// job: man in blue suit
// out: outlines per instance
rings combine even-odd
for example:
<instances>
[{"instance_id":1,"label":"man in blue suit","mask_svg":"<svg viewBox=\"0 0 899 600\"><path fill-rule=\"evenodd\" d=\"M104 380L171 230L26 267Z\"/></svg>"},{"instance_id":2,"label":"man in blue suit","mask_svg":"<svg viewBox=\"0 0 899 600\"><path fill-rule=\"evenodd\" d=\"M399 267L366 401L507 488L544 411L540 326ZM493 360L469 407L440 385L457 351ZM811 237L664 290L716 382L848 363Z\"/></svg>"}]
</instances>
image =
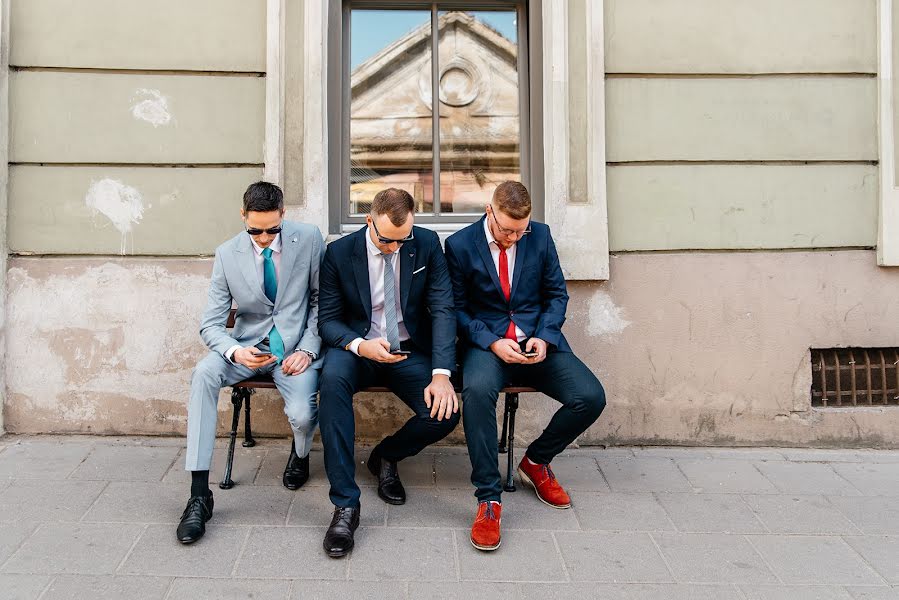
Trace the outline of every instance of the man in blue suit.
<instances>
[{"instance_id":1,"label":"man in blue suit","mask_svg":"<svg viewBox=\"0 0 899 600\"><path fill-rule=\"evenodd\" d=\"M317 359L321 345L317 327L320 265L324 251L323 237L316 226L284 221L283 193L278 186L267 182L257 182L249 186L244 195L241 215L246 229L216 249L207 305L200 327L200 335L210 351L198 364L192 375L189 401L185 469L191 472L191 495L177 529L177 539L186 544L201 539L213 510L213 496L208 486L217 422L217 403L220 389L260 373L270 373L284 401L284 409L293 430L291 450L283 477L284 486L294 490L306 483L309 473L309 454L318 414L316 398L321 361ZM234 326L229 332L226 325L233 302L238 306Z\"/></svg>"},{"instance_id":2,"label":"man in blue suit","mask_svg":"<svg viewBox=\"0 0 899 600\"><path fill-rule=\"evenodd\" d=\"M360 512L360 490L355 481L353 394L362 388L383 384L398 396L414 413L398 431L382 440L368 457L368 468L378 479L378 497L390 504L403 504L407 496L399 477L397 463L447 436L459 421L458 402L449 378L455 367L456 318L453 307L452 285L437 234L414 226L414 200L405 190L390 188L376 194L365 227L329 245L322 266L319 311L319 330L325 348L321 385L320 423L326 471L331 484L330 499L336 508L322 544L330 557L342 557L352 549Z\"/></svg>"},{"instance_id":3,"label":"man in blue suit","mask_svg":"<svg viewBox=\"0 0 899 600\"><path fill-rule=\"evenodd\" d=\"M446 257L453 283L459 335L466 348L463 360L463 422L472 468L472 479L479 505L469 540L479 550L494 550L500 546L501 482L498 461L496 406L499 393L506 383L531 386L563 404L539 437L531 443L518 467L520 478L532 486L540 500L556 509L570 508L570 499L555 477L550 465L553 458L597 420L605 405L605 395L599 380L574 354L561 331L565 318L568 296L556 249L547 225L530 220L531 202L527 189L519 182L507 181L498 186L483 218L446 239Z\"/></svg>"}]
</instances>

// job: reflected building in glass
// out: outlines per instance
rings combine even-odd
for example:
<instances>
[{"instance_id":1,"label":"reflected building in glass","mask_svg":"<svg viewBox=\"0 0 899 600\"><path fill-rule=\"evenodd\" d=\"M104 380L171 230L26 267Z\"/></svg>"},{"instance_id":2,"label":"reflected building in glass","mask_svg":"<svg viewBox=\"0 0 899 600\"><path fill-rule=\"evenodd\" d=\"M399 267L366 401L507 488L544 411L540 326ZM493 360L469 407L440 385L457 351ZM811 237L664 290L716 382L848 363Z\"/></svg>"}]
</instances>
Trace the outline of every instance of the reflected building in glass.
<instances>
[{"instance_id":1,"label":"reflected building in glass","mask_svg":"<svg viewBox=\"0 0 899 600\"><path fill-rule=\"evenodd\" d=\"M350 142L350 214L365 214L375 193L386 187L400 187L413 194L419 214L481 213L497 184L508 179L520 180L520 107L517 35L503 34L479 17L485 13L454 11L438 12L438 68L433 70L432 14L428 11L390 11L408 17L420 14L421 25L385 46L351 71ZM352 10L351 44L366 32L368 14L376 11ZM435 81L438 92L437 112L438 126L434 127L433 92ZM492 12L514 24L514 12ZM435 172L439 173L439 191L435 185Z\"/></svg>"}]
</instances>

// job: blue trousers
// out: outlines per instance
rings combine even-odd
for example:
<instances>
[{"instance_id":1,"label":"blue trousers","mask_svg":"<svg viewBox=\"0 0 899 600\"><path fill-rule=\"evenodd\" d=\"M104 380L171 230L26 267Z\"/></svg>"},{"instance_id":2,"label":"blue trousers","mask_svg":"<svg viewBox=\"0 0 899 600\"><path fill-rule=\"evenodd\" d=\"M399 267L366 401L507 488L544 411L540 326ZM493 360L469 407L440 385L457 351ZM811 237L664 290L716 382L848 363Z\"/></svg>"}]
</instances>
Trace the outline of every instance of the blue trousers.
<instances>
[{"instance_id":1,"label":"blue trousers","mask_svg":"<svg viewBox=\"0 0 899 600\"><path fill-rule=\"evenodd\" d=\"M472 469L471 481L475 487L478 501L501 501L502 487L498 459L496 405L501 389L507 385L518 385L532 387L558 401L562 404L540 436L530 444L526 452L527 457L537 464L547 464L597 420L605 406L605 393L598 379L573 353L550 351L544 361L533 365L507 364L491 352L469 347L463 361L463 423Z\"/></svg>"}]
</instances>

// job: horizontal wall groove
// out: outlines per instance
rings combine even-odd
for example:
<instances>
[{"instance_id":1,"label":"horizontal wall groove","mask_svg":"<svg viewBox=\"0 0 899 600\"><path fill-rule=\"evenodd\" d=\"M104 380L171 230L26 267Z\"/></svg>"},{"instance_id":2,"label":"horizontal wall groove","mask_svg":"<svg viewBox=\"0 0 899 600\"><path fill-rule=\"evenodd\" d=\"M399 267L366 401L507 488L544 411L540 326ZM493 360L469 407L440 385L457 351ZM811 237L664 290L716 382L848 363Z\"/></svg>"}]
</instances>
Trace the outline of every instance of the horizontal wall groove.
<instances>
[{"instance_id":1,"label":"horizontal wall groove","mask_svg":"<svg viewBox=\"0 0 899 600\"><path fill-rule=\"evenodd\" d=\"M787 78L876 78L877 74L870 72L778 72L756 73L673 73L608 72L604 75L607 80L612 79L736 79Z\"/></svg>"},{"instance_id":2,"label":"horizontal wall groove","mask_svg":"<svg viewBox=\"0 0 899 600\"><path fill-rule=\"evenodd\" d=\"M642 161L637 160L633 161L608 161L606 166L721 166L725 165L738 166L794 166L817 165L831 166L852 165L862 165L877 166L879 161L865 160L648 160Z\"/></svg>"},{"instance_id":3,"label":"horizontal wall groove","mask_svg":"<svg viewBox=\"0 0 899 600\"><path fill-rule=\"evenodd\" d=\"M16 72L42 72L96 74L125 75L149 75L172 76L204 76L227 77L265 77L266 73L257 71L225 71L205 70L151 69L103 68L86 68L64 67L10 65L10 70Z\"/></svg>"},{"instance_id":4,"label":"horizontal wall groove","mask_svg":"<svg viewBox=\"0 0 899 600\"><path fill-rule=\"evenodd\" d=\"M98 167L121 168L186 168L209 169L236 168L264 168L264 163L123 163L101 162L9 162L10 167L20 166L55 167Z\"/></svg>"}]
</instances>

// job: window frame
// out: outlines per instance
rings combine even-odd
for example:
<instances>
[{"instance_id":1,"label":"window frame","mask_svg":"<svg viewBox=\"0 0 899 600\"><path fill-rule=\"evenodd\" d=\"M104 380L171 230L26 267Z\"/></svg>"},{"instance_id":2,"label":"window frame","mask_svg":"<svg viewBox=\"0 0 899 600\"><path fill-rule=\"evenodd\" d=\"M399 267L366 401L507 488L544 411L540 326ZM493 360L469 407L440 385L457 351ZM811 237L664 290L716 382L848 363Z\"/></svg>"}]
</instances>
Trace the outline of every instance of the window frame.
<instances>
[{"instance_id":1,"label":"window frame","mask_svg":"<svg viewBox=\"0 0 899 600\"><path fill-rule=\"evenodd\" d=\"M366 217L351 214L349 201L350 181L350 123L351 115L350 64L351 10L356 9L415 9L432 11L432 27L441 10L517 10L519 100L519 164L521 181L531 190L534 202L534 218L541 221L544 214L541 190L544 186L542 153L533 150L542 148L542 54L539 44L542 37L540 28L541 2L533 0L492 0L483 3L459 0L432 1L414 0L329 0L328 12L333 18L329 19L327 35L327 63L338 68L330 68L327 75L327 98L340 98L337 109L332 101L327 108L329 160L328 165L329 196L328 207L329 234L339 234L356 230ZM416 214L416 223L437 231L451 232L479 219L483 213ZM440 142L438 121L432 118L432 148L438 149L434 156L434 173L438 170ZM436 88L439 65L432 54L432 86ZM436 53L439 37L432 29L432 52ZM439 207L439 180L435 177L435 204ZM440 111L436 92L432 101Z\"/></svg>"}]
</instances>

